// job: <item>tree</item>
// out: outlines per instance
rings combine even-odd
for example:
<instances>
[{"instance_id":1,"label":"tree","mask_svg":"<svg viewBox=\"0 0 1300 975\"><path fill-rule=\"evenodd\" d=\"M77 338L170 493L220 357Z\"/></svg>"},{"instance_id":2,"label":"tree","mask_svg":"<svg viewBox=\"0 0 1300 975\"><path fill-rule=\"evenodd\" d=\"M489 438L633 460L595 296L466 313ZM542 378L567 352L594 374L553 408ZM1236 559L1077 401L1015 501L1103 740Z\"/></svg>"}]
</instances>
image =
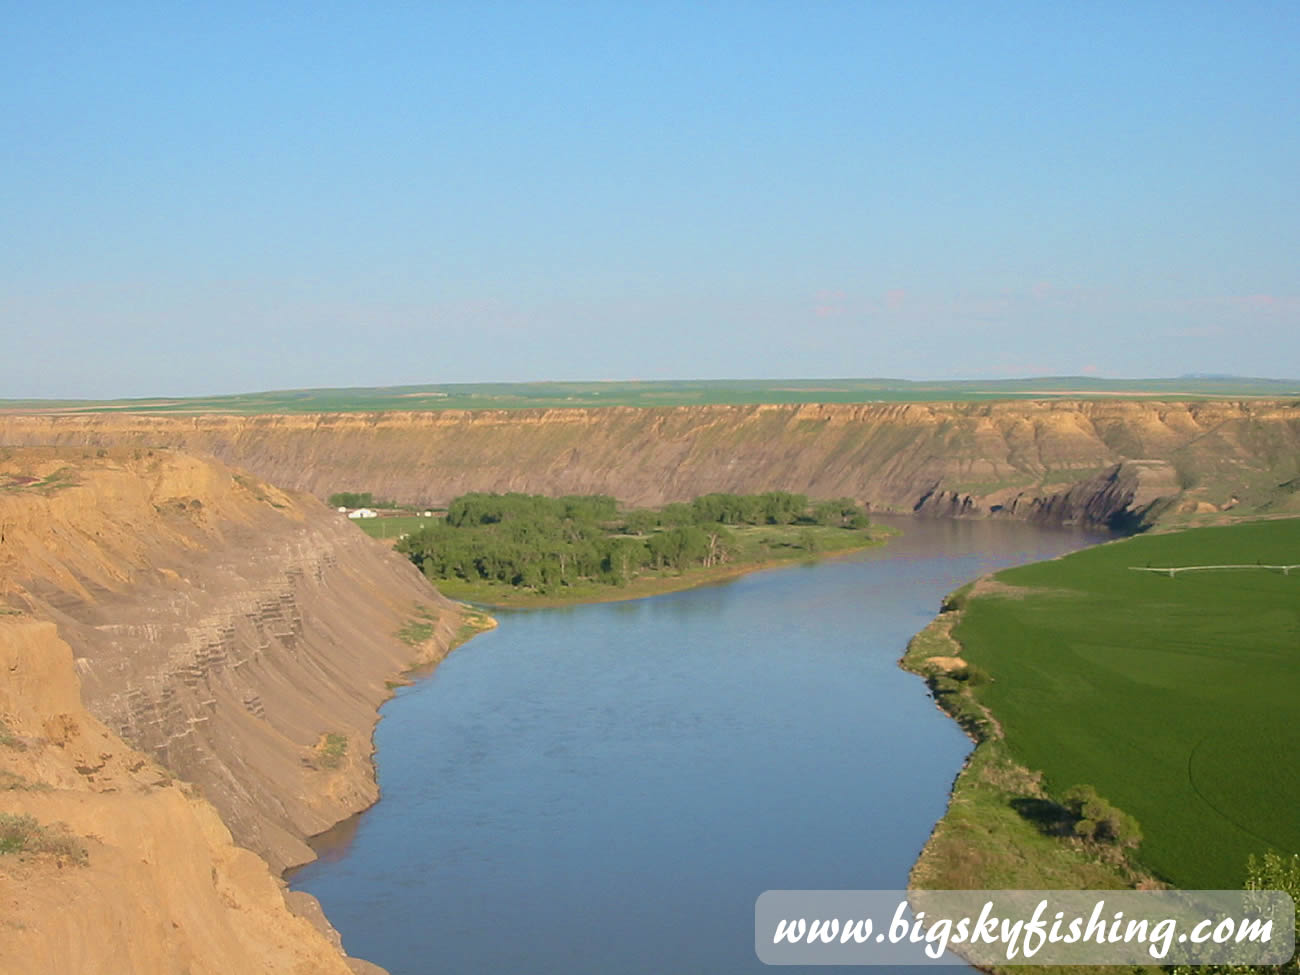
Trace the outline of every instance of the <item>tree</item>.
<instances>
[{"instance_id":1,"label":"tree","mask_svg":"<svg viewBox=\"0 0 1300 975\"><path fill-rule=\"evenodd\" d=\"M768 524L789 524L803 516L808 507L808 500L805 495L773 490L760 495L764 518Z\"/></svg>"},{"instance_id":2,"label":"tree","mask_svg":"<svg viewBox=\"0 0 1300 975\"><path fill-rule=\"evenodd\" d=\"M820 502L813 506L811 518L816 524L829 527L840 527L843 523L841 505L835 501Z\"/></svg>"},{"instance_id":3,"label":"tree","mask_svg":"<svg viewBox=\"0 0 1300 975\"><path fill-rule=\"evenodd\" d=\"M707 542L707 554L703 562L706 567L722 564L726 562L734 546L734 534L721 527L714 527L706 530Z\"/></svg>"},{"instance_id":4,"label":"tree","mask_svg":"<svg viewBox=\"0 0 1300 975\"><path fill-rule=\"evenodd\" d=\"M1291 920L1300 935L1300 854L1283 855L1271 850L1260 856L1250 855L1247 861L1247 878L1243 886L1246 891L1282 891L1290 895L1296 906L1296 916ZM1202 966L1182 965L1172 968L1172 975L1300 975L1300 954L1296 954L1285 964L1278 966L1214 965Z\"/></svg>"},{"instance_id":5,"label":"tree","mask_svg":"<svg viewBox=\"0 0 1300 975\"><path fill-rule=\"evenodd\" d=\"M654 511L647 509L634 509L626 513L624 520L624 531L630 534L645 535L653 531L658 525L660 519Z\"/></svg>"},{"instance_id":6,"label":"tree","mask_svg":"<svg viewBox=\"0 0 1300 975\"><path fill-rule=\"evenodd\" d=\"M615 538L607 542L601 562L602 573L612 584L621 586L631 579L634 571L642 566L650 556L645 544L635 539Z\"/></svg>"}]
</instances>

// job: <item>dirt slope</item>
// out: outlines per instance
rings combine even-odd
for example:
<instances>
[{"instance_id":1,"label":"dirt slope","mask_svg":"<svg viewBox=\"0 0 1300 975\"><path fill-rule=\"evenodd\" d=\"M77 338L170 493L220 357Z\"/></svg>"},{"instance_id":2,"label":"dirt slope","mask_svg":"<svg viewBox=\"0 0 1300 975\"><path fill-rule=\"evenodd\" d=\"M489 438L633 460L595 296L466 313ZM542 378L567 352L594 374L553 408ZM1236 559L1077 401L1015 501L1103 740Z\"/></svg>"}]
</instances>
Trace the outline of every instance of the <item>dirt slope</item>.
<instances>
[{"instance_id":1,"label":"dirt slope","mask_svg":"<svg viewBox=\"0 0 1300 975\"><path fill-rule=\"evenodd\" d=\"M86 865L50 854L0 856L0 970L10 975L106 975L187 972L191 975L272 972L300 975L347 975L353 970L333 941L287 908L280 884L262 859L235 845L215 809L142 754L128 747L82 707L72 651L57 635L54 624L5 615L0 620L0 714L4 715L7 739L0 746L0 813L33 815L46 832L59 834L63 822L74 843L85 847Z\"/></svg>"},{"instance_id":2,"label":"dirt slope","mask_svg":"<svg viewBox=\"0 0 1300 975\"><path fill-rule=\"evenodd\" d=\"M1292 510L1297 504L1300 404L1260 402L1021 401L997 403L678 407L265 416L166 416L160 415L0 416L0 443L165 445L210 454L253 471L273 483L324 495L340 490L364 490L403 502L436 504L469 490L610 493L630 503L657 504L712 491L796 490L820 497L848 495L881 509L940 514L1000 514L1057 522L1120 523L1183 509L1211 514L1227 507Z\"/></svg>"},{"instance_id":3,"label":"dirt slope","mask_svg":"<svg viewBox=\"0 0 1300 975\"><path fill-rule=\"evenodd\" d=\"M445 647L459 626L458 610L433 590L412 566L310 497L287 494L214 463L160 450L26 450L0 460L0 604L58 624L60 635L74 650L86 705L110 729L201 789L221 812L237 841L264 855L276 870L312 857L302 840L374 801L376 793L369 756L376 706L389 695L388 678ZM423 649L411 646L396 636L420 604L437 617L435 640ZM337 744L327 753L325 735Z\"/></svg>"},{"instance_id":4,"label":"dirt slope","mask_svg":"<svg viewBox=\"0 0 1300 975\"><path fill-rule=\"evenodd\" d=\"M30 812L43 822L65 821L89 843L89 866L57 869L43 858L24 863L0 856L0 915L17 934L12 964L3 953L12 933L0 938L0 971L82 972L87 971L347 971L331 932L308 897L288 895L296 909L317 917L320 930L289 912L277 873L312 856L303 839L375 801L370 735L389 680L410 666L441 657L461 627L461 615L405 561L309 496L285 493L216 463L160 449L0 450L0 756L0 768L23 779L0 778L0 812ZM6 736L29 747L5 747Z\"/></svg>"}]
</instances>

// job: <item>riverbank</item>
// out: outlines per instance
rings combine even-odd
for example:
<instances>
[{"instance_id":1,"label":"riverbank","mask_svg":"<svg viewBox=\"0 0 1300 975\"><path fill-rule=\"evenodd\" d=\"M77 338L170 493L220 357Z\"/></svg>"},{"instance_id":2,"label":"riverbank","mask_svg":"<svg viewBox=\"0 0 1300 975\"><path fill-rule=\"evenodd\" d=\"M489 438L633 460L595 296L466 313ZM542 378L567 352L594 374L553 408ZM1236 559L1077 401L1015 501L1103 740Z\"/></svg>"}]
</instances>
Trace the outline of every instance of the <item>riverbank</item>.
<instances>
[{"instance_id":1,"label":"riverbank","mask_svg":"<svg viewBox=\"0 0 1300 975\"><path fill-rule=\"evenodd\" d=\"M423 604L417 603L413 615L395 635L398 639L417 650L418 654L411 666L385 682L390 692L431 674L446 656L480 634L497 628L499 621L478 607L456 601L459 616L457 628L447 639L444 646L433 642L438 615ZM374 753L374 729L372 726L371 740L372 756ZM337 827L335 822L325 833ZM323 833L311 838L312 843ZM378 723L378 713L376 713L375 728Z\"/></svg>"},{"instance_id":2,"label":"riverbank","mask_svg":"<svg viewBox=\"0 0 1300 975\"><path fill-rule=\"evenodd\" d=\"M1054 797L1086 784L1137 821L1146 833L1138 852L1142 865L1172 883L1186 889L1232 889L1244 882L1248 857L1270 850L1300 853L1300 823L1292 813L1300 799L1300 780L1285 773L1300 755L1300 731L1286 718L1300 689L1295 650L1300 628L1300 575L1288 569L1300 544L1300 518L1131 537L1053 561L1003 571L967 594L955 633L967 657L992 678L970 690L1001 721L1009 749L1019 762L1041 771Z\"/></svg>"},{"instance_id":3,"label":"riverbank","mask_svg":"<svg viewBox=\"0 0 1300 975\"><path fill-rule=\"evenodd\" d=\"M1054 889L1129 889L1162 886L1132 862L1122 849L1097 845L1059 831L1058 806L1045 789L1042 775L1017 762L1007 748L1004 731L994 714L976 698L972 688L987 677L964 658L965 651L951 633L963 614L962 607L971 592L990 582L986 578L963 587L945 599L940 615L909 642L899 667L927 680L938 706L961 726L976 744L953 783L946 812L936 824L908 875L908 889L948 890L979 889L1049 890ZM1110 969L1057 967L1051 970L1062 975L1093 975ZM1153 975L1161 969L1151 967L1132 970Z\"/></svg>"},{"instance_id":4,"label":"riverbank","mask_svg":"<svg viewBox=\"0 0 1300 975\"><path fill-rule=\"evenodd\" d=\"M1006 745L1005 732L995 716L972 691L989 678L968 660L951 631L962 618L964 602L992 581L987 578L966 586L947 598L938 617L910 641L899 666L927 680L939 708L955 720L977 744L953 785L948 810L937 825L910 873L909 885L926 889L1123 889L1155 883L1118 848L1104 847L1071 836L1053 835L1046 818L1055 805L1044 787L1042 774L1017 763Z\"/></svg>"},{"instance_id":5,"label":"riverbank","mask_svg":"<svg viewBox=\"0 0 1300 975\"><path fill-rule=\"evenodd\" d=\"M1300 752L1300 737L1283 716L1296 693L1295 636L1300 627L1292 553L1300 539L1300 520L1293 518L1138 536L981 578L948 596L938 617L911 641L899 665L927 680L937 703L978 743L952 788L949 806L913 867L911 881L917 888L1108 888L1172 884L1187 889L1228 889L1241 885L1251 856L1300 848L1300 831L1294 818L1297 781L1285 773ZM1112 822L1146 836L1083 838L1099 818L1070 800L1071 791L1086 786L1119 811Z\"/></svg>"}]
</instances>

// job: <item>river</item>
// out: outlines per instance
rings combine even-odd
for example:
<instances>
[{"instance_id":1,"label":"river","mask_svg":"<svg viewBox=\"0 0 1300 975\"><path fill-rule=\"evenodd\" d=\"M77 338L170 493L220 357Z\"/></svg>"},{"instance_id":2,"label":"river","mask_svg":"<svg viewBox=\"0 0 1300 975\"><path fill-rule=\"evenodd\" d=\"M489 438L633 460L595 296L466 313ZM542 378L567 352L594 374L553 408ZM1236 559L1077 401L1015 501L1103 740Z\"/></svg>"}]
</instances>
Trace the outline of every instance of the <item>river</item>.
<instances>
[{"instance_id":1,"label":"river","mask_svg":"<svg viewBox=\"0 0 1300 975\"><path fill-rule=\"evenodd\" d=\"M753 902L766 889L899 889L946 802L949 787L972 745L952 721L937 711L922 681L895 666L908 639L933 617L943 594L983 572L1065 553L1097 537L1012 522L899 519L904 532L884 547L811 565L760 572L723 584L638 601L498 614L500 627L471 641L385 706L376 737L381 802L318 840L319 860L294 874L292 884L317 896L351 952L397 974L526 972L547 975L762 972L753 948Z\"/></svg>"}]
</instances>

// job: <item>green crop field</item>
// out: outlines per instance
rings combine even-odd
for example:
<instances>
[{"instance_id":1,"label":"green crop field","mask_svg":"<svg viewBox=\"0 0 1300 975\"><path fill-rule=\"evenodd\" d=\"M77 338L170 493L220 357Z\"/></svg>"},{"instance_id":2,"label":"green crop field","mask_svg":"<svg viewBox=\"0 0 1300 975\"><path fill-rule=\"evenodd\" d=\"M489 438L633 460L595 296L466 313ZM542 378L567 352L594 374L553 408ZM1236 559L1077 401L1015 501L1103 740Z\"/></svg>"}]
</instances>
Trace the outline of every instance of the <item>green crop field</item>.
<instances>
[{"instance_id":1,"label":"green crop field","mask_svg":"<svg viewBox=\"0 0 1300 975\"><path fill-rule=\"evenodd\" d=\"M973 401L1001 399L1118 397L1195 399L1210 397L1300 398L1300 381L1227 377L1198 377L1112 380L1089 377L1046 377L1026 379L919 381L889 379L697 380L440 384L275 391L199 397L160 397L100 401L78 400L0 400L0 412L108 412L264 414L583 407L620 406L646 407L715 404L757 404Z\"/></svg>"},{"instance_id":2,"label":"green crop field","mask_svg":"<svg viewBox=\"0 0 1300 975\"><path fill-rule=\"evenodd\" d=\"M1300 850L1300 570L1243 569L1181 573L1175 579L1129 567L1300 563L1300 518L1137 537L997 574L997 581L1023 590L991 590L970 600L955 633L968 659L994 678L976 691L1002 724L1011 753L1029 768L1042 770L1053 795L1086 783L1138 819L1145 835L1138 857L1155 872L1185 889L1239 887L1249 853Z\"/></svg>"}]
</instances>

